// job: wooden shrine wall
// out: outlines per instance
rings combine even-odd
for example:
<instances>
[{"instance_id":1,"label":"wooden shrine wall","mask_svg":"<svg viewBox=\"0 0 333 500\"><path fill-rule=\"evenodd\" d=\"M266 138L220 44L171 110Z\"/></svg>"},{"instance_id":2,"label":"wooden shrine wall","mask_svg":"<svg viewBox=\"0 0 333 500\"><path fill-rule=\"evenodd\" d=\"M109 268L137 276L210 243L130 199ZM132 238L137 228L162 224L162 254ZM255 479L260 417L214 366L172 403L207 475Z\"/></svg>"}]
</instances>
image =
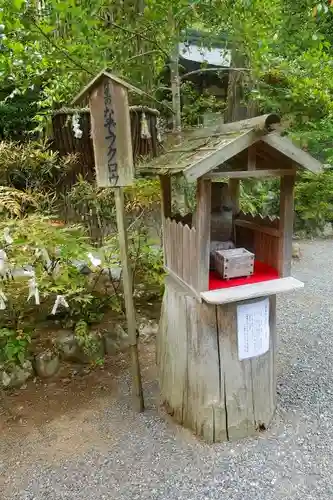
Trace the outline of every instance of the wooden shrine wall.
<instances>
[{"instance_id":1,"label":"wooden shrine wall","mask_svg":"<svg viewBox=\"0 0 333 500\"><path fill-rule=\"evenodd\" d=\"M164 218L163 224L164 232L164 251L165 267L193 289L197 291L198 277L198 267L197 263L198 259L197 240L197 236L196 229L170 219L171 218Z\"/></svg>"},{"instance_id":2,"label":"wooden shrine wall","mask_svg":"<svg viewBox=\"0 0 333 500\"><path fill-rule=\"evenodd\" d=\"M262 217L259 215L255 216L241 212L235 221L235 238L237 247L243 247L254 253L256 259L265 263L279 270L279 259L281 244L281 235L279 227L279 218Z\"/></svg>"}]
</instances>

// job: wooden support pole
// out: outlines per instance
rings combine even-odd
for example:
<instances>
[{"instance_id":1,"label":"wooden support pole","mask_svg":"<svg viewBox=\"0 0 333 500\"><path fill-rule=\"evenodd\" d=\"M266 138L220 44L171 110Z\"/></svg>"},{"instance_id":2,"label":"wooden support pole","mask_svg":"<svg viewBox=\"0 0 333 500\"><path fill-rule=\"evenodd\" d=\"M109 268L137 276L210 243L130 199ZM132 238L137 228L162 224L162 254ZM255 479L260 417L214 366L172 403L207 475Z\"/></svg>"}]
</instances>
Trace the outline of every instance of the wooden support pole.
<instances>
[{"instance_id":1,"label":"wooden support pole","mask_svg":"<svg viewBox=\"0 0 333 500\"><path fill-rule=\"evenodd\" d=\"M281 178L280 189L280 222L281 240L279 260L279 272L281 277L285 277L290 276L291 272L292 250L293 225L294 221L294 194L295 176L285 176Z\"/></svg>"},{"instance_id":2,"label":"wooden support pole","mask_svg":"<svg viewBox=\"0 0 333 500\"><path fill-rule=\"evenodd\" d=\"M197 198L196 219L195 223L197 239L197 247L198 251L197 260L198 271L197 291L200 292L208 290L209 282L210 245L211 219L211 181L202 178L197 181Z\"/></svg>"},{"instance_id":3,"label":"wooden support pole","mask_svg":"<svg viewBox=\"0 0 333 500\"><path fill-rule=\"evenodd\" d=\"M171 177L167 175L160 175L161 198L162 212L162 216L166 217L170 217L171 215Z\"/></svg>"},{"instance_id":4,"label":"wooden support pole","mask_svg":"<svg viewBox=\"0 0 333 500\"><path fill-rule=\"evenodd\" d=\"M230 202L231 200L233 214L234 216L238 214L240 210L240 180L238 179L229 179L229 190Z\"/></svg>"},{"instance_id":5,"label":"wooden support pole","mask_svg":"<svg viewBox=\"0 0 333 500\"><path fill-rule=\"evenodd\" d=\"M256 148L256 143L248 148L248 160L247 169L250 171L254 171L256 168L256 153L257 155Z\"/></svg>"},{"instance_id":6,"label":"wooden support pole","mask_svg":"<svg viewBox=\"0 0 333 500\"><path fill-rule=\"evenodd\" d=\"M125 222L124 196L122 187L118 188L114 188L116 209L117 226L119 237L120 255L122 267L124 296L128 329L128 333L130 344L130 348L132 363L133 391L133 406L136 411L141 412L144 410L144 403L138 351L138 346L136 324L135 311L133 299L132 274L128 257L128 246Z\"/></svg>"},{"instance_id":7,"label":"wooden support pole","mask_svg":"<svg viewBox=\"0 0 333 500\"><path fill-rule=\"evenodd\" d=\"M237 234L236 231L235 220L238 215L240 211L240 179L235 178L231 178L228 182L229 192L229 196L232 208L233 222L232 226L233 230L233 241L236 246L237 244L236 238Z\"/></svg>"}]
</instances>

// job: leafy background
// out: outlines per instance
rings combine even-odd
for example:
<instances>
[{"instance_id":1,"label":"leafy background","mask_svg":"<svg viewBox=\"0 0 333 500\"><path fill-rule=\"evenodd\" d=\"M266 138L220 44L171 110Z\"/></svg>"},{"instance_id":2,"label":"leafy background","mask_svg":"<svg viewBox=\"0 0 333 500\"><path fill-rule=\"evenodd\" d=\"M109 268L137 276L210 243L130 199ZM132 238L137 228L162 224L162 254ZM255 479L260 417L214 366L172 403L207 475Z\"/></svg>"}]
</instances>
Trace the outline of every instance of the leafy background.
<instances>
[{"instance_id":1,"label":"leafy background","mask_svg":"<svg viewBox=\"0 0 333 500\"><path fill-rule=\"evenodd\" d=\"M78 272L72 261L83 258L98 247L103 266L110 270L119 263L113 196L110 191L98 189L80 176L67 193L59 191L62 178L74 170L78 159L72 155L62 158L48 148L47 137L52 111L69 104L76 93L104 66L148 92L145 99L133 97L132 102L157 107L166 121L171 121L173 82L169 79L176 49L186 30L193 29L203 32L202 43L208 47L222 39L231 51L234 70L228 80L236 83L244 105L256 105L258 113L276 112L282 115L286 133L303 148L326 164L323 174L299 173L296 186L295 229L306 235L318 235L333 218L333 98L333 1L293 0L132 0L1 0L0 8L0 234L9 226L14 239L13 246L6 250L12 265L23 265L27 260L34 261L44 307L36 308L26 300L26 285L18 281L9 281L3 284L8 300L0 331L1 361L21 364L31 348L34 326L39 321L48 321L50 306L59 292L69 300L71 310L60 320L71 327L85 347L91 347L90 327L99 322L107 309L121 314L123 310L122 292L114 282L111 271L106 277L98 267L87 275ZM160 226L158 219L159 187L156 181L141 181L126 192L126 208L130 231L130 253L135 266L135 292L160 294L162 281L161 252L157 246ZM187 79L183 79L180 88L182 107L181 119L184 125L194 125L204 111L230 112L233 89L230 82L226 101L219 100L205 92L199 94ZM246 210L272 216L278 212L278 180L263 182L242 182L241 206ZM47 248L53 263L60 264L61 272L57 275L44 267L42 261L35 261L34 246L37 239L40 245ZM175 186L176 192L182 191L185 203L190 209L194 194L189 185ZM63 221L69 204L77 215L76 221ZM146 282L150 289L142 292L141 284ZM91 230L98 227L98 236Z\"/></svg>"}]
</instances>

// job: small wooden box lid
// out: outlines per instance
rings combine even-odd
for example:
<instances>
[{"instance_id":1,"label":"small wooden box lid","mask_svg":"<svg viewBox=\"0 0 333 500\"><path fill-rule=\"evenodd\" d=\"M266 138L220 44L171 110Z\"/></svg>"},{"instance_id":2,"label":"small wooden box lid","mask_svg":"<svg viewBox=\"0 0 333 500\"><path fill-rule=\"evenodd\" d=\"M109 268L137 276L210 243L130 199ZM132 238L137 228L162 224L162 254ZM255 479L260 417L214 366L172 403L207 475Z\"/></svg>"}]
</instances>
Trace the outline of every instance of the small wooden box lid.
<instances>
[{"instance_id":1,"label":"small wooden box lid","mask_svg":"<svg viewBox=\"0 0 333 500\"><path fill-rule=\"evenodd\" d=\"M246 256L251 257L251 255L254 259L254 254L248 251L247 249L243 248L234 248L236 249L220 250L215 251L215 254L225 259L233 259L238 257L242 257Z\"/></svg>"}]
</instances>

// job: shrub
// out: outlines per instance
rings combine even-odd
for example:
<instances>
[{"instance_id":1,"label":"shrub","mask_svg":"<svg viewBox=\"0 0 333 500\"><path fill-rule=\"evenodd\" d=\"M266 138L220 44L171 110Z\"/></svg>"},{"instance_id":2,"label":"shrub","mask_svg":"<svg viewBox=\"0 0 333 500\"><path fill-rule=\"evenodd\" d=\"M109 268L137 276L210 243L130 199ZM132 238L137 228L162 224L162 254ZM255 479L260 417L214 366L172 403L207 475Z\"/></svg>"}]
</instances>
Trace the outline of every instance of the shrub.
<instances>
[{"instance_id":1,"label":"shrub","mask_svg":"<svg viewBox=\"0 0 333 500\"><path fill-rule=\"evenodd\" d=\"M2 269L3 279L2 290L6 298L7 306L2 317L2 326L9 326L17 330L22 322L34 323L35 316L30 314L35 307L36 298L33 292L34 278L38 289L40 303L45 302L49 306L55 302L58 295L64 297L70 307L81 306L91 300L86 276L79 271L75 264L76 260L87 259L87 255L91 250L83 231L80 227L59 228L53 225L49 219L36 215L31 215L24 218L0 222L0 235L8 228L13 242L4 246L7 261L2 265L6 265L8 272L6 277ZM29 300L29 284L32 295Z\"/></svg>"},{"instance_id":2,"label":"shrub","mask_svg":"<svg viewBox=\"0 0 333 500\"><path fill-rule=\"evenodd\" d=\"M63 178L73 169L79 159L74 155L68 155L65 157L60 157L58 153L49 150L47 144L34 141L23 143L3 141L0 144L0 184L32 192L46 192L50 190L54 190L60 183Z\"/></svg>"}]
</instances>

